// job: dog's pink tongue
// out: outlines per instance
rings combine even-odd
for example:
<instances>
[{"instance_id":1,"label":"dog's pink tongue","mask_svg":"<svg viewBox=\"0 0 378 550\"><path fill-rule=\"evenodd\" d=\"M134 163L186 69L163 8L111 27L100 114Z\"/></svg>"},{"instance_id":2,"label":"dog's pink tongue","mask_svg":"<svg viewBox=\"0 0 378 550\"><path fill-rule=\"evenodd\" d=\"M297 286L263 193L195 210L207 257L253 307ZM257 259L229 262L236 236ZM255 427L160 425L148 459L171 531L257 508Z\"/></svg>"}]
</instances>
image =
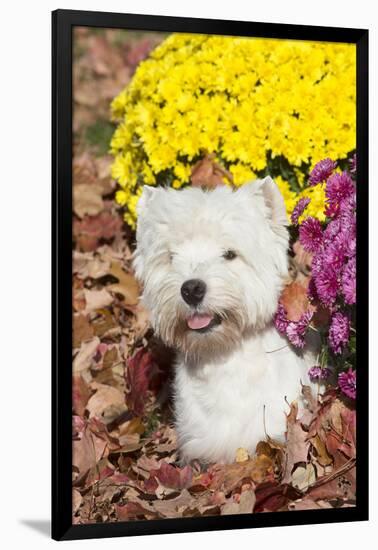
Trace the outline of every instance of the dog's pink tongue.
<instances>
[{"instance_id":1,"label":"dog's pink tongue","mask_svg":"<svg viewBox=\"0 0 378 550\"><path fill-rule=\"evenodd\" d=\"M194 314L194 315L190 317L187 320L188 327L194 330L201 329L206 327L209 325L213 318L212 316L205 314Z\"/></svg>"}]
</instances>

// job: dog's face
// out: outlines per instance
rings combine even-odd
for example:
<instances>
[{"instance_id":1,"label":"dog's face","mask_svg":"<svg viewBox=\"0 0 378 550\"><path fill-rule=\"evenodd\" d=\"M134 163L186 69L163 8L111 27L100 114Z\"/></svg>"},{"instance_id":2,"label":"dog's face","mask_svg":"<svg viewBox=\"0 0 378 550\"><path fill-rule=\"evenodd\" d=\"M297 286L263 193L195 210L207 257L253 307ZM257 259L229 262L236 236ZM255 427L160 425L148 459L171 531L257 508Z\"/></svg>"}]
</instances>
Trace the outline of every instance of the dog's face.
<instances>
[{"instance_id":1,"label":"dog's face","mask_svg":"<svg viewBox=\"0 0 378 550\"><path fill-rule=\"evenodd\" d=\"M270 177L246 185L235 191L226 186L207 191L196 188L187 188L179 191L145 186L138 207L137 246L134 258L135 271L144 288L142 299L150 313L154 330L167 344L180 350L193 360L224 353L239 344L246 330L260 328L270 321L276 310L278 299L288 267L287 258L288 240L286 211L282 196Z\"/></svg>"}]
</instances>

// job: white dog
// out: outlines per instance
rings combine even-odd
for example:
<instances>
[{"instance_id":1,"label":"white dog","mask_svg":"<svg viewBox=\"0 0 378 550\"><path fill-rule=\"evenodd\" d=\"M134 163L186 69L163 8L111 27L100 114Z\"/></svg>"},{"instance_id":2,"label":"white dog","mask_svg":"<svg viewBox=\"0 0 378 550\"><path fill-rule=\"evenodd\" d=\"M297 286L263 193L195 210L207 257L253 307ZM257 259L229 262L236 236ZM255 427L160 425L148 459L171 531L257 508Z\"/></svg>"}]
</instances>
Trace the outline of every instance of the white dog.
<instances>
[{"instance_id":1,"label":"white dog","mask_svg":"<svg viewBox=\"0 0 378 550\"><path fill-rule=\"evenodd\" d=\"M153 328L164 342L179 351L175 368L174 401L179 448L183 462L197 459L207 462L229 462L234 460L237 449L243 447L253 454L257 443L268 435L274 438L282 438L285 433L287 404L299 397L301 381L308 384L306 362L274 328L272 321L288 270L288 239L286 210L282 196L271 177L244 185L235 191L226 186L207 191L197 188L186 188L180 191L145 186L138 207L137 247L134 259L136 273L144 287L142 300L150 312Z\"/></svg>"}]
</instances>

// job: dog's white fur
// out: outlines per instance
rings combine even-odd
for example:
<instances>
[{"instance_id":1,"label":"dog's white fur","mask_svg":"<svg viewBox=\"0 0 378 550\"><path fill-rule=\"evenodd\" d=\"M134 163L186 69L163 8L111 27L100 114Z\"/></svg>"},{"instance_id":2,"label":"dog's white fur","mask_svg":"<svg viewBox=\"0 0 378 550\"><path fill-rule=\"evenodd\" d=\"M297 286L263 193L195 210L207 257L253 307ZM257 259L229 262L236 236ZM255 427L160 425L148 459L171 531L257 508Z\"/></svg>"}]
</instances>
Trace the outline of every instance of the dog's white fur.
<instances>
[{"instance_id":1,"label":"dog's white fur","mask_svg":"<svg viewBox=\"0 0 378 550\"><path fill-rule=\"evenodd\" d=\"M300 395L300 382L308 383L306 362L273 327L272 321L288 270L288 240L286 208L282 197L271 177L244 185L235 191L226 186L207 191L197 188L187 188L179 191L145 186L138 207L137 247L134 258L135 271L144 287L142 299L150 313L154 330L165 343L179 350L175 368L174 401L179 447L183 461L197 459L208 462L232 462L238 448L243 447L253 454L257 442L267 435L281 439L285 431L287 405ZM206 284L207 290L202 303L194 309L183 300L180 290L183 283L192 278L202 279ZM206 334L188 328L187 318L194 313L215 315L223 321ZM230 249L238 253L235 259L227 260L222 255Z\"/></svg>"}]
</instances>

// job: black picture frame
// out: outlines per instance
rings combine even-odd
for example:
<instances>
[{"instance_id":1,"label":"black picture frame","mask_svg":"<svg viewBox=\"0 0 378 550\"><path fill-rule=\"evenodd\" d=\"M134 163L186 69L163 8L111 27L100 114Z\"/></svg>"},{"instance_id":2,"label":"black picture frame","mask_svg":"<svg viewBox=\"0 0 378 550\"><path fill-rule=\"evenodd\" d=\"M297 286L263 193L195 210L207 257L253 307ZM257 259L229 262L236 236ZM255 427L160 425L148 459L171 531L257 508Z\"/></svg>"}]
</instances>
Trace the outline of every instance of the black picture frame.
<instances>
[{"instance_id":1,"label":"black picture frame","mask_svg":"<svg viewBox=\"0 0 378 550\"><path fill-rule=\"evenodd\" d=\"M52 277L53 283L52 344L52 538L62 540L180 532L357 521L368 520L368 125L368 30L234 21L63 10L52 12L52 241ZM181 32L354 43L357 47L357 154L358 158L357 179L357 324L359 335L357 342L358 364L363 366L358 371L357 422L357 507L347 508L210 517L156 520L80 525L72 525L71 469L72 459L71 438L71 384L72 300L72 50L72 31L75 26L82 26L173 32Z\"/></svg>"}]
</instances>

